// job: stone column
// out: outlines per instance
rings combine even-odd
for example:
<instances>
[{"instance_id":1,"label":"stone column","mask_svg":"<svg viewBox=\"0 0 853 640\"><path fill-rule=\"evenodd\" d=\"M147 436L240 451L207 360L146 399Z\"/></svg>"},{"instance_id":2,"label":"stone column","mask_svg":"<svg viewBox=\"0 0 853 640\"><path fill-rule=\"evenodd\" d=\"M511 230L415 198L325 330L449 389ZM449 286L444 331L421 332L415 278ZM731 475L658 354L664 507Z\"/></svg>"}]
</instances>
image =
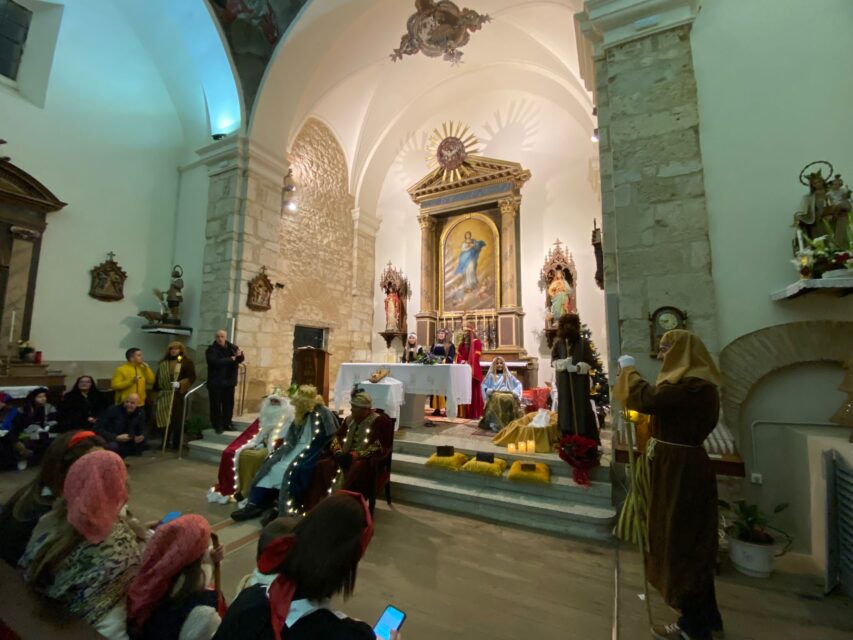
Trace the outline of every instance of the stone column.
<instances>
[{"instance_id":1,"label":"stone column","mask_svg":"<svg viewBox=\"0 0 853 640\"><path fill-rule=\"evenodd\" d=\"M435 220L428 214L419 214L418 219L421 230L421 262L420 295L420 308L416 316L418 341L422 344L432 344L435 337L435 330L437 322L437 302L434 295L435 287Z\"/></svg>"},{"instance_id":2,"label":"stone column","mask_svg":"<svg viewBox=\"0 0 853 640\"><path fill-rule=\"evenodd\" d=\"M611 299L618 299L618 311L609 304L607 314L618 314L619 345L611 340L610 354L613 359L621 352L636 356L643 375L652 376L658 365L649 355L649 314L661 306L674 306L688 313L688 328L700 336L712 352L718 351L715 290L711 274L711 259L700 142L697 97L690 42L690 26L698 8L696 0L626 0L617 4L588 0L585 13L576 16L580 30L588 39L580 49L581 56L594 49L594 80L597 100L602 192L605 289ZM588 72L592 65L582 65Z\"/></svg>"},{"instance_id":3,"label":"stone column","mask_svg":"<svg viewBox=\"0 0 853 640\"><path fill-rule=\"evenodd\" d=\"M518 199L509 198L500 201L499 205L501 217L501 308L514 308L519 306L518 275L517 230Z\"/></svg>"},{"instance_id":4,"label":"stone column","mask_svg":"<svg viewBox=\"0 0 853 640\"><path fill-rule=\"evenodd\" d=\"M353 260L352 309L350 323L352 349L351 358L355 361L368 361L372 359L371 339L373 330L373 299L377 288L375 262L375 244L380 222L376 217L359 208L353 208L352 213L354 231L353 244Z\"/></svg>"}]
</instances>

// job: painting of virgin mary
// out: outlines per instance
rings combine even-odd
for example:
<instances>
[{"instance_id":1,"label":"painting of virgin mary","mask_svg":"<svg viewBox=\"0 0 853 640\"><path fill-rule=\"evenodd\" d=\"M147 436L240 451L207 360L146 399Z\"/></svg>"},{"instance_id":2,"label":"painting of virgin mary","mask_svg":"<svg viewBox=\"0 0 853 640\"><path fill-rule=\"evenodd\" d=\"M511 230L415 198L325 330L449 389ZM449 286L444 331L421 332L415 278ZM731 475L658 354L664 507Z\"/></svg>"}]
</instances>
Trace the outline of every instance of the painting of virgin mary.
<instances>
[{"instance_id":1,"label":"painting of virgin mary","mask_svg":"<svg viewBox=\"0 0 853 640\"><path fill-rule=\"evenodd\" d=\"M484 218L469 214L450 224L443 238L443 287L442 298L444 311L462 311L495 308L497 304L497 258L498 244L495 231Z\"/></svg>"}]
</instances>

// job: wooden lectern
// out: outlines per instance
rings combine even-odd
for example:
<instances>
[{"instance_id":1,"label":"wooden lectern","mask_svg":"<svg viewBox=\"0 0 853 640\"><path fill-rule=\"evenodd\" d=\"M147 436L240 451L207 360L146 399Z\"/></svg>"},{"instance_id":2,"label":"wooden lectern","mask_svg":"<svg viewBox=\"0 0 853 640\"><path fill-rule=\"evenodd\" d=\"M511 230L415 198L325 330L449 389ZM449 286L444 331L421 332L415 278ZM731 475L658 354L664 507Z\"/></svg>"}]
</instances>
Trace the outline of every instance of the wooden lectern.
<instances>
[{"instance_id":1,"label":"wooden lectern","mask_svg":"<svg viewBox=\"0 0 853 640\"><path fill-rule=\"evenodd\" d=\"M298 385L314 385L327 404L329 403L330 379L330 354L327 350L310 347L300 347L294 353L294 383Z\"/></svg>"}]
</instances>

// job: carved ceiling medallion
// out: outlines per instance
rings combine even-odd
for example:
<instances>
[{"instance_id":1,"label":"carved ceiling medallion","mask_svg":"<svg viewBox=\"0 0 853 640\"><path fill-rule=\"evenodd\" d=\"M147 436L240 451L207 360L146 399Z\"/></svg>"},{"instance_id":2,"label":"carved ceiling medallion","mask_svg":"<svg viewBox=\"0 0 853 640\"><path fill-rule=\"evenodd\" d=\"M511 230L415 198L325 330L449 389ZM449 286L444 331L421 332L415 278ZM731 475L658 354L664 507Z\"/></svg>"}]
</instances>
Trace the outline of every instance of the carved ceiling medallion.
<instances>
[{"instance_id":1,"label":"carved ceiling medallion","mask_svg":"<svg viewBox=\"0 0 853 640\"><path fill-rule=\"evenodd\" d=\"M458 50L469 42L470 32L478 31L486 22L490 22L490 17L467 8L460 9L455 3L449 0L416 0L415 4L417 11L407 20L407 33L402 36L399 48L393 50L390 60L395 61L402 59L404 55L414 55L421 52L430 57L440 57L454 65L460 64L463 53Z\"/></svg>"}]
</instances>

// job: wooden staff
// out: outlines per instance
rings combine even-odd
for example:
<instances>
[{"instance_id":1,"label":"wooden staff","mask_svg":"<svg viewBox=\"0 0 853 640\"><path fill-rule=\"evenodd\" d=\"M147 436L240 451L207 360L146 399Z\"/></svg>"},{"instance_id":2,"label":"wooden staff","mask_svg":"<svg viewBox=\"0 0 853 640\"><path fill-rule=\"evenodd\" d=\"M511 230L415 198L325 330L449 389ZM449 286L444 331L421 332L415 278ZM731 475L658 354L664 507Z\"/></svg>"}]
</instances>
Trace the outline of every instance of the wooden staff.
<instances>
[{"instance_id":1,"label":"wooden staff","mask_svg":"<svg viewBox=\"0 0 853 640\"><path fill-rule=\"evenodd\" d=\"M168 417L164 434L162 451L165 453L168 441L168 438L172 420L172 413L176 390L172 388L170 388L171 394L169 400L169 407L167 415ZM179 378L181 367L182 356L178 355L175 367L172 382L177 382Z\"/></svg>"},{"instance_id":2,"label":"wooden staff","mask_svg":"<svg viewBox=\"0 0 853 640\"><path fill-rule=\"evenodd\" d=\"M630 419L627 409L623 408L623 421L626 426L626 437L628 449L628 455L629 461L627 475L630 479L632 486L636 481L635 473L636 465L636 457L634 449L633 428L633 423ZM640 549L642 566L644 597L649 625L654 626L651 610L648 585L646 565L646 536L641 531L638 537L638 545ZM648 523L641 520L639 500L635 499L633 503L635 522L640 523L647 527Z\"/></svg>"}]
</instances>

